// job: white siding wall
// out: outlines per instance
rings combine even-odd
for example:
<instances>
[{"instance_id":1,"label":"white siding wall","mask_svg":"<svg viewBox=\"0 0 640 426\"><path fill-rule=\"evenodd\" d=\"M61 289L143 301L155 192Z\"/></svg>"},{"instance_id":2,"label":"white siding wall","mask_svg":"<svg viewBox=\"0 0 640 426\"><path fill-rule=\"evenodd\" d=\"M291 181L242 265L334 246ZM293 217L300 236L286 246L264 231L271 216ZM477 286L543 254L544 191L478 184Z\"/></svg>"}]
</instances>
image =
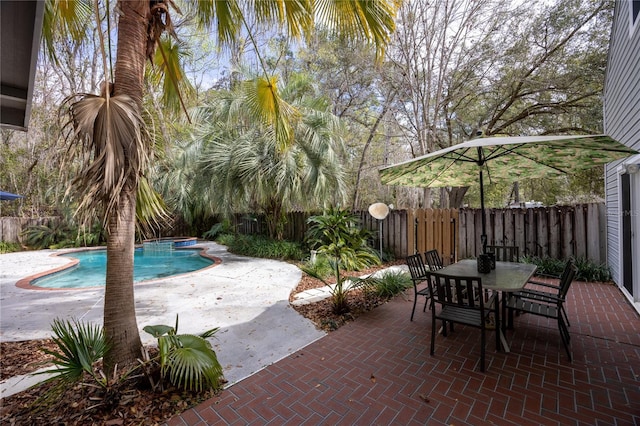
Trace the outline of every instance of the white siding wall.
<instances>
[{"instance_id":1,"label":"white siding wall","mask_svg":"<svg viewBox=\"0 0 640 426\"><path fill-rule=\"evenodd\" d=\"M624 144L640 151L640 24L632 26L630 17L631 1L617 1L615 5L614 21L612 30L605 83L604 106L604 132ZM607 238L608 252L607 259L615 282L622 286L622 273L620 247L621 224L619 208L620 204L620 167L623 161L610 164L606 169L606 203L608 212L607 223ZM639 206L640 196L638 186L634 185L632 189L632 205ZM635 275L640 272L640 263L637 258L634 262ZM640 239L640 229L635 228L635 235ZM635 157L632 162L640 164L640 157ZM640 220L635 220L636 228ZM636 299L640 296L636 294Z\"/></svg>"}]
</instances>

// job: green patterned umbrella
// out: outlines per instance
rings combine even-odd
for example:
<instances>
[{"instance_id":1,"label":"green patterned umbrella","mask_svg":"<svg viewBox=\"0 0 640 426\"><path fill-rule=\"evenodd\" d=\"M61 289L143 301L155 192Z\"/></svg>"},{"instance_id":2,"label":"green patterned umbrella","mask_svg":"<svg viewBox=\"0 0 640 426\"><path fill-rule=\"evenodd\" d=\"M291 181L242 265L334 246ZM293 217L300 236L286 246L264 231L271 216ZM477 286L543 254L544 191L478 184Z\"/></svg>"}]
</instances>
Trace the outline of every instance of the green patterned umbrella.
<instances>
[{"instance_id":1,"label":"green patterned umbrella","mask_svg":"<svg viewBox=\"0 0 640 426\"><path fill-rule=\"evenodd\" d=\"M491 182L506 181L515 181L527 178L538 178L566 174L617 160L638 153L634 150L605 135L591 135L587 136L542 136L520 137L492 137L475 139L421 156L411 160L381 169L380 174L382 184L418 187L461 187L479 184L481 193L482 231L483 249L486 245L486 221L484 209L484 196L483 179L488 178Z\"/></svg>"}]
</instances>

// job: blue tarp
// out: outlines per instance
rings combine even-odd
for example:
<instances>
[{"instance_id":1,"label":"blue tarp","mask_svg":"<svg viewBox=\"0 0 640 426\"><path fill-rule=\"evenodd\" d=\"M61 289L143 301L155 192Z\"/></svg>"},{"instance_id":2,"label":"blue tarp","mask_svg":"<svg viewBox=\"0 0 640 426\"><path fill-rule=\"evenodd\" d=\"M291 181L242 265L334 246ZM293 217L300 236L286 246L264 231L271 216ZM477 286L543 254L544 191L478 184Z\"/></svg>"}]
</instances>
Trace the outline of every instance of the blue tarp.
<instances>
[{"instance_id":1,"label":"blue tarp","mask_svg":"<svg viewBox=\"0 0 640 426\"><path fill-rule=\"evenodd\" d=\"M23 196L6 192L0 190L0 200L14 200L18 198L23 198Z\"/></svg>"}]
</instances>

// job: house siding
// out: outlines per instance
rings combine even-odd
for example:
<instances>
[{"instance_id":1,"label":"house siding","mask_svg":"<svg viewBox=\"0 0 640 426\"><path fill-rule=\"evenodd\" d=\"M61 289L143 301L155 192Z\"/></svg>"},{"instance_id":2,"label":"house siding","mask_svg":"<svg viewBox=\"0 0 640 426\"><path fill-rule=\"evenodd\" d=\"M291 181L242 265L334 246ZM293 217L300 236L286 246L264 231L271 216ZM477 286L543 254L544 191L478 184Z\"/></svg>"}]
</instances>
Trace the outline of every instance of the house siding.
<instances>
[{"instance_id":1,"label":"house siding","mask_svg":"<svg viewBox=\"0 0 640 426\"><path fill-rule=\"evenodd\" d=\"M640 25L630 26L631 1L616 1L609 50L604 95L604 132L624 144L640 151ZM620 208L621 202L620 179L622 163L630 163L628 159L609 164L605 170L605 183L607 214L607 262L610 267L613 280L622 287L622 265L621 240L622 224ZM631 196L636 214L640 214L636 207L640 205L640 196L637 184L633 184ZM640 237L639 220L634 218L636 240ZM640 262L636 259L633 266L636 277L640 272ZM640 163L640 156L632 158L633 163ZM635 300L640 300L640 294L634 294ZM637 183L640 179L638 176L633 176Z\"/></svg>"}]
</instances>

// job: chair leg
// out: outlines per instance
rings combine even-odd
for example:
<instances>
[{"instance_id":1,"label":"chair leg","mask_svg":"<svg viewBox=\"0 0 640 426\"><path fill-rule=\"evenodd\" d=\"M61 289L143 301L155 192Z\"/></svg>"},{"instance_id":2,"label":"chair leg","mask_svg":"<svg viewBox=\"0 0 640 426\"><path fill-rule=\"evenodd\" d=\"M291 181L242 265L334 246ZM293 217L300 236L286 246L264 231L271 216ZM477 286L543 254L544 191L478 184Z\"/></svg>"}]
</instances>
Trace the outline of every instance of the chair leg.
<instances>
[{"instance_id":1,"label":"chair leg","mask_svg":"<svg viewBox=\"0 0 640 426\"><path fill-rule=\"evenodd\" d=\"M414 298L412 312L410 321L413 321L414 314L416 306L418 294L414 290Z\"/></svg>"},{"instance_id":2,"label":"chair leg","mask_svg":"<svg viewBox=\"0 0 640 426\"><path fill-rule=\"evenodd\" d=\"M427 304L430 298L430 296L426 296L425 299L425 304L423 308L423 312L426 312Z\"/></svg>"},{"instance_id":3,"label":"chair leg","mask_svg":"<svg viewBox=\"0 0 640 426\"><path fill-rule=\"evenodd\" d=\"M572 362L572 356L570 351L569 344L570 338L568 330L561 315L559 312L558 319L558 326L561 338L568 356L570 362Z\"/></svg>"},{"instance_id":4,"label":"chair leg","mask_svg":"<svg viewBox=\"0 0 640 426\"><path fill-rule=\"evenodd\" d=\"M434 355L435 336L436 334L436 325L435 310L433 310L434 314L432 316L432 325L431 340L430 351L430 355Z\"/></svg>"},{"instance_id":5,"label":"chair leg","mask_svg":"<svg viewBox=\"0 0 640 426\"><path fill-rule=\"evenodd\" d=\"M501 349L500 334L502 331L501 326L501 322L499 313L499 309L501 309L497 306L500 305L500 301L496 299L495 302L495 311L494 315L495 319L495 324L496 346L496 351L500 351ZM504 317L503 320L501 321L504 321Z\"/></svg>"},{"instance_id":6,"label":"chair leg","mask_svg":"<svg viewBox=\"0 0 640 426\"><path fill-rule=\"evenodd\" d=\"M566 312L564 308L564 305L561 306L561 311L564 317L564 320L568 328L569 326L570 328L570 323L567 316Z\"/></svg>"},{"instance_id":7,"label":"chair leg","mask_svg":"<svg viewBox=\"0 0 640 426\"><path fill-rule=\"evenodd\" d=\"M485 372L485 342L486 344L485 328L481 326L481 351L480 368L481 372Z\"/></svg>"}]
</instances>

